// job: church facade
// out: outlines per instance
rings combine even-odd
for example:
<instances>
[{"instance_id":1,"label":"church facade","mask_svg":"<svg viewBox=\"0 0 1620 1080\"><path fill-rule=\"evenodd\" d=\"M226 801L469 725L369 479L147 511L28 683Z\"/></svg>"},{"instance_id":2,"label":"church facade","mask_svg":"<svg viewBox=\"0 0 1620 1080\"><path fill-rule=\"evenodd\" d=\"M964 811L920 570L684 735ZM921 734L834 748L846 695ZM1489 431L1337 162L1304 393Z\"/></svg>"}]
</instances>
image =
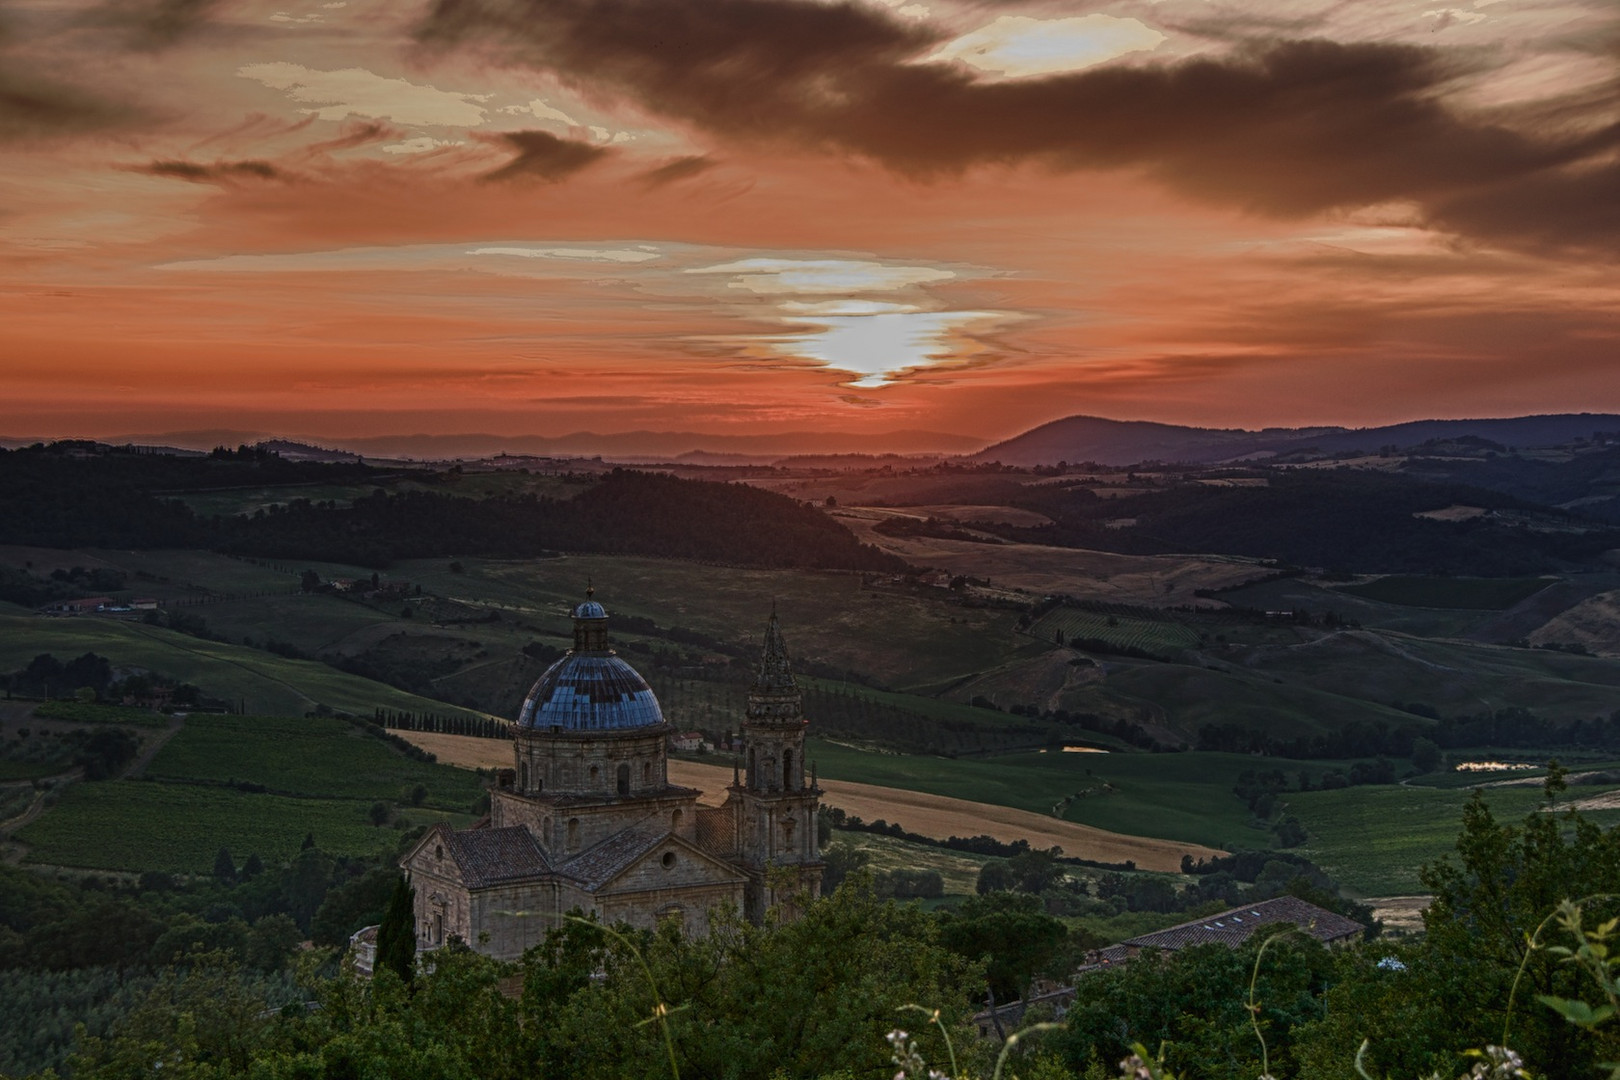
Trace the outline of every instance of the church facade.
<instances>
[{"instance_id":1,"label":"church facade","mask_svg":"<svg viewBox=\"0 0 1620 1080\"><path fill-rule=\"evenodd\" d=\"M711 912L730 906L758 922L773 905L789 914L797 897L818 895L823 869L815 829L820 790L804 763L805 716L776 614L767 623L763 653L742 729L743 758L720 806L700 804L701 790L670 784L666 770L670 726L645 680L607 645L608 613L590 596L573 609L574 648L540 677L526 699L513 732L514 767L498 773L488 818L467 830L454 830L441 823L429 831L400 862L414 885L418 950L432 950L457 937L478 951L502 959L517 958L576 908L607 921L647 927L675 918L690 935L707 934Z\"/></svg>"}]
</instances>

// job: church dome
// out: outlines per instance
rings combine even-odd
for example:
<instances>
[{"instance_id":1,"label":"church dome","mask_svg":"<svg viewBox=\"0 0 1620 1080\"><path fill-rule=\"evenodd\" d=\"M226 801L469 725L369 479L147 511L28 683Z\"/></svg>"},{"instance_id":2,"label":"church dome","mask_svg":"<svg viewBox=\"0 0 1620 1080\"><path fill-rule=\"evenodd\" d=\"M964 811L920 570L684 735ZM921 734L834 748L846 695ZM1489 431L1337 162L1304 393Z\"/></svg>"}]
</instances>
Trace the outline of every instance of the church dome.
<instances>
[{"instance_id":1,"label":"church dome","mask_svg":"<svg viewBox=\"0 0 1620 1080\"><path fill-rule=\"evenodd\" d=\"M531 689L518 715L518 728L540 731L559 730L572 732L619 731L657 726L665 722L655 696L643 676L606 646L606 610L597 602L589 598L574 608L575 647L546 671Z\"/></svg>"}]
</instances>

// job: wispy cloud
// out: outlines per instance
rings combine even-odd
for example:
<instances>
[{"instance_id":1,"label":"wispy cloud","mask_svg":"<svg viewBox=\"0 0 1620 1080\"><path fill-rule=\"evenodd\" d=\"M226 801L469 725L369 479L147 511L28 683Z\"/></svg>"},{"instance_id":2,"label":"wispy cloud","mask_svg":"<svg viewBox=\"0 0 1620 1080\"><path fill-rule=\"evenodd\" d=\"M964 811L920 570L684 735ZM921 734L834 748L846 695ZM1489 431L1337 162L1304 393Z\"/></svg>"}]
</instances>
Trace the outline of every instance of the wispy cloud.
<instances>
[{"instance_id":1,"label":"wispy cloud","mask_svg":"<svg viewBox=\"0 0 1620 1080\"><path fill-rule=\"evenodd\" d=\"M432 86L381 76L361 67L323 71L288 62L247 64L239 68L236 74L285 92L291 100L316 106L305 111L325 120L341 120L350 116L389 119L406 125L474 127L484 123L487 109L481 104L492 95L440 90Z\"/></svg>"}]
</instances>

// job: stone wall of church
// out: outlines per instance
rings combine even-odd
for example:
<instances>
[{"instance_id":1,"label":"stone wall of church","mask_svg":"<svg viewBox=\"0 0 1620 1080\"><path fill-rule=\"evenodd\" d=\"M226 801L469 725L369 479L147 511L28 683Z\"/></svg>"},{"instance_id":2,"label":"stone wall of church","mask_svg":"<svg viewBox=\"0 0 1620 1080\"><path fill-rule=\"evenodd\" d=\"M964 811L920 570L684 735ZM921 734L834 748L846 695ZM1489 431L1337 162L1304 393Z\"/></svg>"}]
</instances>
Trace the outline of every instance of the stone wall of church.
<instances>
[{"instance_id":1,"label":"stone wall of church","mask_svg":"<svg viewBox=\"0 0 1620 1080\"><path fill-rule=\"evenodd\" d=\"M458 879L434 869L425 858L418 858L408 868L414 892L414 910L419 950L438 948L453 936L471 943L474 939L468 895Z\"/></svg>"},{"instance_id":2,"label":"stone wall of church","mask_svg":"<svg viewBox=\"0 0 1620 1080\"><path fill-rule=\"evenodd\" d=\"M561 921L561 909L558 903L559 886L553 881L523 882L486 888L470 895L469 902L471 937L466 939L477 951L500 960L516 960L527 949L543 942L546 932Z\"/></svg>"},{"instance_id":3,"label":"stone wall of church","mask_svg":"<svg viewBox=\"0 0 1620 1080\"><path fill-rule=\"evenodd\" d=\"M736 810L739 820L739 854L745 861L756 864L819 862L820 856L816 834L816 811L819 801L819 792L804 792L793 794L732 796L739 804Z\"/></svg>"},{"instance_id":4,"label":"stone wall of church","mask_svg":"<svg viewBox=\"0 0 1620 1080\"><path fill-rule=\"evenodd\" d=\"M741 913L743 906L743 885L739 883L718 884L632 892L597 898L595 907L603 921L610 923L624 922L636 927L653 928L666 919L676 918L688 936L708 936L714 918L725 908Z\"/></svg>"},{"instance_id":5,"label":"stone wall of church","mask_svg":"<svg viewBox=\"0 0 1620 1080\"><path fill-rule=\"evenodd\" d=\"M516 791L529 795L639 796L658 793L667 786L667 749L668 725L628 732L521 732L515 737Z\"/></svg>"},{"instance_id":6,"label":"stone wall of church","mask_svg":"<svg viewBox=\"0 0 1620 1080\"><path fill-rule=\"evenodd\" d=\"M788 728L777 728L747 725L743 731L747 742L745 786L753 790L765 792L800 791L805 789L804 735L802 725Z\"/></svg>"}]
</instances>

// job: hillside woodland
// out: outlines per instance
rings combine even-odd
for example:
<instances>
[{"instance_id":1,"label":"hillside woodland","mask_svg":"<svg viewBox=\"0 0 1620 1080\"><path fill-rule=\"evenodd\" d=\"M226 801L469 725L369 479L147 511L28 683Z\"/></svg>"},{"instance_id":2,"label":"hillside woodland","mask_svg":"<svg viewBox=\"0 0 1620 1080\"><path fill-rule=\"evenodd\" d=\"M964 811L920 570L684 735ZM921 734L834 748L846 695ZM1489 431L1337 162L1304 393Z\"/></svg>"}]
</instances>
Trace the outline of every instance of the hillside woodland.
<instances>
[{"instance_id":1,"label":"hillside woodland","mask_svg":"<svg viewBox=\"0 0 1620 1080\"><path fill-rule=\"evenodd\" d=\"M382 568L401 558L467 555L535 557L562 550L646 554L755 566L903 569L903 562L859 543L840 523L791 499L747 486L681 479L661 474L615 470L596 483L581 484L570 499L514 494L477 499L442 490L388 491L379 486L343 505L295 497L247 516L199 516L178 495L234 487L312 484L366 484L397 479L397 475L351 463L291 463L254 447L189 458L60 443L0 453L0 504L28 509L0 520L0 544L52 547L198 548L274 558L307 559ZM432 484L438 475L425 471L413 479Z\"/></svg>"}]
</instances>

